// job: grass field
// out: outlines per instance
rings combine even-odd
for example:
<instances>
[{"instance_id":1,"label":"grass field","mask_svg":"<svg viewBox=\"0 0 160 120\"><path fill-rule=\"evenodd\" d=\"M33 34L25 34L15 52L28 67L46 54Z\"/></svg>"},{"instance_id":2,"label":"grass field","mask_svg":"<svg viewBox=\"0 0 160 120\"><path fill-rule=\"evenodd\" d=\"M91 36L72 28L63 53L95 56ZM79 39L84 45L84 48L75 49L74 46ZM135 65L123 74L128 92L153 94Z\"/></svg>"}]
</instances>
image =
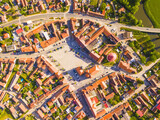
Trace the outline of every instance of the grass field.
<instances>
[{"instance_id":1,"label":"grass field","mask_svg":"<svg viewBox=\"0 0 160 120\"><path fill-rule=\"evenodd\" d=\"M150 20L146 14L143 7L143 5L142 3L139 7L139 9L136 13L135 16L138 20L142 20L142 25L143 23L144 27L152 27L153 26Z\"/></svg>"},{"instance_id":2,"label":"grass field","mask_svg":"<svg viewBox=\"0 0 160 120\"><path fill-rule=\"evenodd\" d=\"M5 108L1 113L0 118L0 120L5 120L9 118L13 119L13 118L9 110L10 109Z\"/></svg>"},{"instance_id":3,"label":"grass field","mask_svg":"<svg viewBox=\"0 0 160 120\"><path fill-rule=\"evenodd\" d=\"M160 12L159 14L160 10L160 0L148 0L144 3L144 7L147 15L148 15L152 22L154 26L155 27L160 28Z\"/></svg>"}]
</instances>

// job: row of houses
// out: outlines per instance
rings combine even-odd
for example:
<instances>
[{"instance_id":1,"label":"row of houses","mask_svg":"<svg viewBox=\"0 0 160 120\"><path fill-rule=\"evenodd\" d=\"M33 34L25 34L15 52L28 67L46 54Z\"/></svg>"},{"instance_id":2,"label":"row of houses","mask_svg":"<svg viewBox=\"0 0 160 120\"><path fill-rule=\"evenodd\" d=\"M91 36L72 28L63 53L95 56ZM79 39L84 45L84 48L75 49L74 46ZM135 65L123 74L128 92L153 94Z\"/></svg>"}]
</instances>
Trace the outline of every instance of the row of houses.
<instances>
[{"instance_id":1,"label":"row of houses","mask_svg":"<svg viewBox=\"0 0 160 120\"><path fill-rule=\"evenodd\" d=\"M111 112L107 114L106 115L107 109L110 105L109 106L108 100L113 99L116 94L120 94L118 95L122 96L119 92L118 87L123 85L121 84L123 83L127 83L127 81L131 81L134 82L135 80L135 78L133 78L127 75L124 75L117 73L114 72L109 75L104 77L92 84L88 86L82 90L84 97L89 107L89 109L92 113L94 118L97 119L99 118L103 120L105 119L109 119L113 117L115 113L117 114L116 116L119 120L119 117L118 116L123 113L121 113L124 108L127 109L132 110L132 109L129 104L129 103L122 105L116 109ZM132 89L132 92L131 93L129 89L129 91L125 92L130 95L134 93ZM111 87L113 87L113 90L111 90Z\"/></svg>"}]
</instances>

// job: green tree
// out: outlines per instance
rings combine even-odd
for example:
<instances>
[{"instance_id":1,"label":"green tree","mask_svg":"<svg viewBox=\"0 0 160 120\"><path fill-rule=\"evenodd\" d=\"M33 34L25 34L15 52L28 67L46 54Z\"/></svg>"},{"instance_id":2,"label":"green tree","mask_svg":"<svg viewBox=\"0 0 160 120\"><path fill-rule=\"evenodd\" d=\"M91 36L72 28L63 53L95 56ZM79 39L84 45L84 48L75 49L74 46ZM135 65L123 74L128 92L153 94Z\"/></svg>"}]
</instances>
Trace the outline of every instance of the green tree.
<instances>
[{"instance_id":1,"label":"green tree","mask_svg":"<svg viewBox=\"0 0 160 120\"><path fill-rule=\"evenodd\" d=\"M34 38L40 39L40 35L37 33L33 35L36 37Z\"/></svg>"},{"instance_id":2,"label":"green tree","mask_svg":"<svg viewBox=\"0 0 160 120\"><path fill-rule=\"evenodd\" d=\"M29 27L27 26L25 26L24 29L27 33L29 31Z\"/></svg>"},{"instance_id":3,"label":"green tree","mask_svg":"<svg viewBox=\"0 0 160 120\"><path fill-rule=\"evenodd\" d=\"M144 84L144 81L140 80L142 79L137 79L137 83L140 84Z\"/></svg>"},{"instance_id":4,"label":"green tree","mask_svg":"<svg viewBox=\"0 0 160 120\"><path fill-rule=\"evenodd\" d=\"M155 62L157 59L158 58L154 55L151 55L150 57L150 61Z\"/></svg>"},{"instance_id":5,"label":"green tree","mask_svg":"<svg viewBox=\"0 0 160 120\"><path fill-rule=\"evenodd\" d=\"M133 42L129 42L129 46L133 48L134 46L134 42L132 41Z\"/></svg>"},{"instance_id":6,"label":"green tree","mask_svg":"<svg viewBox=\"0 0 160 120\"><path fill-rule=\"evenodd\" d=\"M87 11L88 10L88 6L84 6L84 10Z\"/></svg>"},{"instance_id":7,"label":"green tree","mask_svg":"<svg viewBox=\"0 0 160 120\"><path fill-rule=\"evenodd\" d=\"M141 63L145 64L146 62L146 57L141 55L140 57Z\"/></svg>"},{"instance_id":8,"label":"green tree","mask_svg":"<svg viewBox=\"0 0 160 120\"><path fill-rule=\"evenodd\" d=\"M159 90L158 88L157 93L160 94L160 89Z\"/></svg>"},{"instance_id":9,"label":"green tree","mask_svg":"<svg viewBox=\"0 0 160 120\"><path fill-rule=\"evenodd\" d=\"M105 10L106 6L106 3L102 3L100 6L100 10L102 11Z\"/></svg>"}]
</instances>

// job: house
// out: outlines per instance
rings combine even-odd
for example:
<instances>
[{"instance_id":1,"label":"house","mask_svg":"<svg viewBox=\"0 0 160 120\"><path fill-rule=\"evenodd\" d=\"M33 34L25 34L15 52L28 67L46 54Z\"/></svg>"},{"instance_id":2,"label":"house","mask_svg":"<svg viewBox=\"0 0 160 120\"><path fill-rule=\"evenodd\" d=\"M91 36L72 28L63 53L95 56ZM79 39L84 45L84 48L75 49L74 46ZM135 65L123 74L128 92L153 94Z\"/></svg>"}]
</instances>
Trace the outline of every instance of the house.
<instances>
[{"instance_id":1,"label":"house","mask_svg":"<svg viewBox=\"0 0 160 120\"><path fill-rule=\"evenodd\" d=\"M125 59L129 62L129 61L133 60L132 54L127 50L125 50L123 54L124 54Z\"/></svg>"},{"instance_id":2,"label":"house","mask_svg":"<svg viewBox=\"0 0 160 120\"><path fill-rule=\"evenodd\" d=\"M123 37L124 39L128 39L133 37L133 33L131 32L125 31L125 33L123 33Z\"/></svg>"},{"instance_id":3,"label":"house","mask_svg":"<svg viewBox=\"0 0 160 120\"><path fill-rule=\"evenodd\" d=\"M21 43L22 43L26 44L27 42L27 40L23 34L20 38Z\"/></svg>"},{"instance_id":4,"label":"house","mask_svg":"<svg viewBox=\"0 0 160 120\"><path fill-rule=\"evenodd\" d=\"M139 96L137 98L141 103L142 104L147 107L148 106L142 98L143 97Z\"/></svg>"},{"instance_id":5,"label":"house","mask_svg":"<svg viewBox=\"0 0 160 120\"><path fill-rule=\"evenodd\" d=\"M26 47L21 47L21 52L24 53L39 52L38 51L38 50L36 46L34 45Z\"/></svg>"},{"instance_id":6,"label":"house","mask_svg":"<svg viewBox=\"0 0 160 120\"><path fill-rule=\"evenodd\" d=\"M77 67L76 70L77 72L80 76L84 74L84 69L83 71L82 67Z\"/></svg>"},{"instance_id":7,"label":"house","mask_svg":"<svg viewBox=\"0 0 160 120\"><path fill-rule=\"evenodd\" d=\"M136 69L135 69L131 67L130 68L130 64L122 61L120 61L118 65L118 67L124 70L129 73L132 73L133 74L137 72Z\"/></svg>"},{"instance_id":8,"label":"house","mask_svg":"<svg viewBox=\"0 0 160 120\"><path fill-rule=\"evenodd\" d=\"M7 92L2 91L0 94L0 101L2 101L6 93Z\"/></svg>"},{"instance_id":9,"label":"house","mask_svg":"<svg viewBox=\"0 0 160 120\"><path fill-rule=\"evenodd\" d=\"M0 87L4 88L5 87L5 83L1 82L0 83Z\"/></svg>"},{"instance_id":10,"label":"house","mask_svg":"<svg viewBox=\"0 0 160 120\"><path fill-rule=\"evenodd\" d=\"M41 108L42 112L46 113L47 111L45 107L43 105Z\"/></svg>"},{"instance_id":11,"label":"house","mask_svg":"<svg viewBox=\"0 0 160 120\"><path fill-rule=\"evenodd\" d=\"M78 113L80 114L77 114L76 118L79 119L83 119L86 115L84 111L82 110Z\"/></svg>"},{"instance_id":12,"label":"house","mask_svg":"<svg viewBox=\"0 0 160 120\"><path fill-rule=\"evenodd\" d=\"M98 65L93 66L95 67L90 68L90 69L85 71L85 76L89 78L91 78L100 71L100 66Z\"/></svg>"},{"instance_id":13,"label":"house","mask_svg":"<svg viewBox=\"0 0 160 120\"><path fill-rule=\"evenodd\" d=\"M36 82L37 86L41 86L42 85L42 81L40 79L36 79Z\"/></svg>"},{"instance_id":14,"label":"house","mask_svg":"<svg viewBox=\"0 0 160 120\"><path fill-rule=\"evenodd\" d=\"M15 0L15 2L18 4L16 5L20 5L20 0Z\"/></svg>"},{"instance_id":15,"label":"house","mask_svg":"<svg viewBox=\"0 0 160 120\"><path fill-rule=\"evenodd\" d=\"M20 87L17 83L16 85L13 86L13 89L17 91L19 91Z\"/></svg>"},{"instance_id":16,"label":"house","mask_svg":"<svg viewBox=\"0 0 160 120\"><path fill-rule=\"evenodd\" d=\"M113 92L111 93L106 96L105 97L106 100L112 99L114 97L115 93Z\"/></svg>"},{"instance_id":17,"label":"house","mask_svg":"<svg viewBox=\"0 0 160 120\"><path fill-rule=\"evenodd\" d=\"M24 7L28 6L28 2L25 0L20 0L20 2L22 6L23 7Z\"/></svg>"},{"instance_id":18,"label":"house","mask_svg":"<svg viewBox=\"0 0 160 120\"><path fill-rule=\"evenodd\" d=\"M34 91L34 94L38 94L42 89L42 87L41 86L37 87Z\"/></svg>"},{"instance_id":19,"label":"house","mask_svg":"<svg viewBox=\"0 0 160 120\"><path fill-rule=\"evenodd\" d=\"M29 14L33 14L34 13L34 9L32 8L33 9L29 9L28 12Z\"/></svg>"},{"instance_id":20,"label":"house","mask_svg":"<svg viewBox=\"0 0 160 120\"><path fill-rule=\"evenodd\" d=\"M10 46L6 46L6 51L8 52L15 51L16 50L16 46L14 45L8 45Z\"/></svg>"},{"instance_id":21,"label":"house","mask_svg":"<svg viewBox=\"0 0 160 120\"><path fill-rule=\"evenodd\" d=\"M106 7L108 11L109 9L110 11L110 5L108 3Z\"/></svg>"},{"instance_id":22,"label":"house","mask_svg":"<svg viewBox=\"0 0 160 120\"><path fill-rule=\"evenodd\" d=\"M10 8L10 7L8 3L6 3L4 4L4 8L7 12Z\"/></svg>"},{"instance_id":23,"label":"house","mask_svg":"<svg viewBox=\"0 0 160 120\"><path fill-rule=\"evenodd\" d=\"M135 112L141 117L144 115L142 111L139 109Z\"/></svg>"},{"instance_id":24,"label":"house","mask_svg":"<svg viewBox=\"0 0 160 120\"><path fill-rule=\"evenodd\" d=\"M118 12L119 13L125 13L125 11L126 11L124 7L123 7L119 9Z\"/></svg>"},{"instance_id":25,"label":"house","mask_svg":"<svg viewBox=\"0 0 160 120\"><path fill-rule=\"evenodd\" d=\"M19 105L19 109L24 113L28 110L27 109L22 103Z\"/></svg>"},{"instance_id":26,"label":"house","mask_svg":"<svg viewBox=\"0 0 160 120\"><path fill-rule=\"evenodd\" d=\"M3 22L7 22L7 21L5 13L4 15L0 16L0 22L5 23Z\"/></svg>"},{"instance_id":27,"label":"house","mask_svg":"<svg viewBox=\"0 0 160 120\"><path fill-rule=\"evenodd\" d=\"M22 28L18 28L16 31L16 34L19 35L17 36L22 35L23 29Z\"/></svg>"},{"instance_id":28,"label":"house","mask_svg":"<svg viewBox=\"0 0 160 120\"><path fill-rule=\"evenodd\" d=\"M150 101L146 94L144 92L140 94L144 100L148 101L146 102L150 102Z\"/></svg>"},{"instance_id":29,"label":"house","mask_svg":"<svg viewBox=\"0 0 160 120\"><path fill-rule=\"evenodd\" d=\"M4 39L6 39L10 38L10 35L8 33L4 33L3 36Z\"/></svg>"},{"instance_id":30,"label":"house","mask_svg":"<svg viewBox=\"0 0 160 120\"><path fill-rule=\"evenodd\" d=\"M45 10L43 3L43 1L38 1L37 5L38 5L39 10L41 11Z\"/></svg>"},{"instance_id":31,"label":"house","mask_svg":"<svg viewBox=\"0 0 160 120\"><path fill-rule=\"evenodd\" d=\"M70 114L67 115L67 120L72 120L72 115Z\"/></svg>"},{"instance_id":32,"label":"house","mask_svg":"<svg viewBox=\"0 0 160 120\"><path fill-rule=\"evenodd\" d=\"M27 70L30 71L33 69L34 61L33 61L27 66Z\"/></svg>"},{"instance_id":33,"label":"house","mask_svg":"<svg viewBox=\"0 0 160 120\"><path fill-rule=\"evenodd\" d=\"M137 80L135 78L128 75L125 75L124 77L126 80L131 82L133 83Z\"/></svg>"},{"instance_id":34,"label":"house","mask_svg":"<svg viewBox=\"0 0 160 120\"><path fill-rule=\"evenodd\" d=\"M13 97L12 100L16 103L18 103L19 100L15 97Z\"/></svg>"},{"instance_id":35,"label":"house","mask_svg":"<svg viewBox=\"0 0 160 120\"><path fill-rule=\"evenodd\" d=\"M37 112L37 114L41 117L39 118L43 119L44 115L42 111L39 109Z\"/></svg>"},{"instance_id":36,"label":"house","mask_svg":"<svg viewBox=\"0 0 160 120\"><path fill-rule=\"evenodd\" d=\"M19 118L18 117L18 115L16 110L13 106L9 108L10 111L15 119Z\"/></svg>"},{"instance_id":37,"label":"house","mask_svg":"<svg viewBox=\"0 0 160 120\"><path fill-rule=\"evenodd\" d=\"M40 72L40 75L42 79L46 77L46 74L44 72Z\"/></svg>"}]
</instances>

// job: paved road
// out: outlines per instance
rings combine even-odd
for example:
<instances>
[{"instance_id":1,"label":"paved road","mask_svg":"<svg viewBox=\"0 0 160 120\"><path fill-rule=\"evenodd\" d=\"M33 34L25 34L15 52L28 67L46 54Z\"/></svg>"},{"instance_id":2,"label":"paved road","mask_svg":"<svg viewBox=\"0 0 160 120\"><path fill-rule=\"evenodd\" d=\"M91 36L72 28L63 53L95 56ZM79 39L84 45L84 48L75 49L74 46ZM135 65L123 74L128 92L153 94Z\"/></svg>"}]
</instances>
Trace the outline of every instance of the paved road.
<instances>
[{"instance_id":1,"label":"paved road","mask_svg":"<svg viewBox=\"0 0 160 120\"><path fill-rule=\"evenodd\" d=\"M94 17L93 17L86 15L78 14L80 15L73 13L75 14L71 13L46 13L44 14L39 14L27 16L22 16L18 19L2 24L1 27L9 26L13 24L15 24L21 22L21 23L25 22L29 20L45 19L49 19L51 17L66 17L64 18L69 19L73 17L87 19L100 21L104 22L108 24L113 24L111 25L116 26L120 28L120 27L124 27L133 29L145 32L156 33L160 33L160 29L156 28L139 27L135 26L131 26L123 24L109 20L102 19Z\"/></svg>"}]
</instances>

